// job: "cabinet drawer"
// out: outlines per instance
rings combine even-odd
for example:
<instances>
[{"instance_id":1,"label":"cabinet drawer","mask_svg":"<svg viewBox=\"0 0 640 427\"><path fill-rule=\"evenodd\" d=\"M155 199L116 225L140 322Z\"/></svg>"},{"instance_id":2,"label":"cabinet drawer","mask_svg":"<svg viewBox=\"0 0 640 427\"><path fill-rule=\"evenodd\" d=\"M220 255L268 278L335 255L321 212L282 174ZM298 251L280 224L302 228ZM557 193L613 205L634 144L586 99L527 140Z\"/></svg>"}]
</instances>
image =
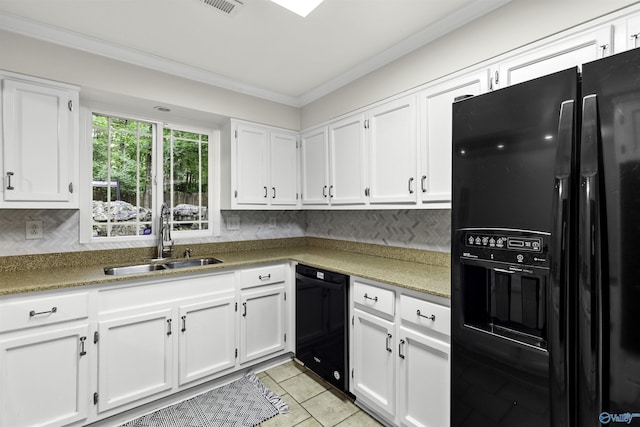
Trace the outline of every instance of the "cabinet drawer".
<instances>
[{"instance_id":1,"label":"cabinet drawer","mask_svg":"<svg viewBox=\"0 0 640 427\"><path fill-rule=\"evenodd\" d=\"M242 270L240 274L241 289L283 282L285 281L285 265L278 265L276 266L267 266Z\"/></svg>"},{"instance_id":2,"label":"cabinet drawer","mask_svg":"<svg viewBox=\"0 0 640 427\"><path fill-rule=\"evenodd\" d=\"M403 321L407 321L422 328L440 333L449 336L450 334L450 309L447 307L408 296L402 295L400 299L400 316Z\"/></svg>"},{"instance_id":3,"label":"cabinet drawer","mask_svg":"<svg viewBox=\"0 0 640 427\"><path fill-rule=\"evenodd\" d=\"M354 290L353 297L355 303L375 311L392 316L394 316L395 310L394 311L395 294L393 291L381 288L371 285L359 282L354 282Z\"/></svg>"},{"instance_id":4,"label":"cabinet drawer","mask_svg":"<svg viewBox=\"0 0 640 427\"><path fill-rule=\"evenodd\" d=\"M88 292L42 297L31 297L21 298L17 300L0 303L0 332L5 332L20 329L51 324L84 318L88 317Z\"/></svg>"}]
</instances>

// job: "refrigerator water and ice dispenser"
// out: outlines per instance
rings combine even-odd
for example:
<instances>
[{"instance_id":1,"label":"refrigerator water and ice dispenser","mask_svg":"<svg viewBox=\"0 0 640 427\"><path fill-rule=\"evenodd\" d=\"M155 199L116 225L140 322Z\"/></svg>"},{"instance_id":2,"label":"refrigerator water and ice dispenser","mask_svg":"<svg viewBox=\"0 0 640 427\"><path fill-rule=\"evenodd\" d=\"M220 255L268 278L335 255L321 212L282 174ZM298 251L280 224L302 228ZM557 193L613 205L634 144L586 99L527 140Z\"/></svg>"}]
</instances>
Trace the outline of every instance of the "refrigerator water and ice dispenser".
<instances>
[{"instance_id":1,"label":"refrigerator water and ice dispenser","mask_svg":"<svg viewBox=\"0 0 640 427\"><path fill-rule=\"evenodd\" d=\"M463 299L463 322L464 326L542 349L547 349L546 316L546 300L548 273L548 263L544 236L504 230L464 230L459 233L459 238L464 240L465 251L461 255L459 264Z\"/></svg>"}]
</instances>

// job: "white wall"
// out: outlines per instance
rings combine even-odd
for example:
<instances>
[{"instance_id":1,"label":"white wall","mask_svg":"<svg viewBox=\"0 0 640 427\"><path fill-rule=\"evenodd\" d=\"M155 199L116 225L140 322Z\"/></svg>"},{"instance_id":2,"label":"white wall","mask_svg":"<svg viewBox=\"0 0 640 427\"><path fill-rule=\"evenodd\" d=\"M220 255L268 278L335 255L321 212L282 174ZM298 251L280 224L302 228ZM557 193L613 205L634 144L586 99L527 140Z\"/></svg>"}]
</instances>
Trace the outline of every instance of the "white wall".
<instances>
[{"instance_id":1,"label":"white wall","mask_svg":"<svg viewBox=\"0 0 640 427\"><path fill-rule=\"evenodd\" d=\"M306 106L301 109L301 128L306 129L341 115L376 102L512 50L591 20L637 2L636 0L514 0L501 8L405 56Z\"/></svg>"},{"instance_id":2,"label":"white wall","mask_svg":"<svg viewBox=\"0 0 640 427\"><path fill-rule=\"evenodd\" d=\"M156 101L162 104L169 104L220 116L228 116L295 130L299 130L299 109L281 104L196 82L85 52L30 38L6 31L0 31L0 69L46 78L78 85L86 89L95 90L113 95L122 95Z\"/></svg>"}]
</instances>

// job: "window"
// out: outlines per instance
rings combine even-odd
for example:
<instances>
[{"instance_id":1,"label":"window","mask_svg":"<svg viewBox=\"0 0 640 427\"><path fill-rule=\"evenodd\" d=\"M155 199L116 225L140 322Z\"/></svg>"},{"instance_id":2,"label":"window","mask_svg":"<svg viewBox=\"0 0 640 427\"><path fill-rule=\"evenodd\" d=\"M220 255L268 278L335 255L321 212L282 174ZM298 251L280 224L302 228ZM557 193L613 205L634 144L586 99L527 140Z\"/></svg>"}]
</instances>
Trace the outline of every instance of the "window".
<instances>
[{"instance_id":1,"label":"window","mask_svg":"<svg viewBox=\"0 0 640 427\"><path fill-rule=\"evenodd\" d=\"M163 199L172 209L171 231L205 230L209 228L208 215L208 179L209 135L164 128L163 158L164 190Z\"/></svg>"},{"instance_id":2,"label":"window","mask_svg":"<svg viewBox=\"0 0 640 427\"><path fill-rule=\"evenodd\" d=\"M156 233L154 226L158 220L159 207L166 202L171 210L171 227L173 236L212 235L210 183L212 152L209 133L165 125L163 123L91 113L92 161L91 235L94 240L112 240L116 238L143 239Z\"/></svg>"}]
</instances>

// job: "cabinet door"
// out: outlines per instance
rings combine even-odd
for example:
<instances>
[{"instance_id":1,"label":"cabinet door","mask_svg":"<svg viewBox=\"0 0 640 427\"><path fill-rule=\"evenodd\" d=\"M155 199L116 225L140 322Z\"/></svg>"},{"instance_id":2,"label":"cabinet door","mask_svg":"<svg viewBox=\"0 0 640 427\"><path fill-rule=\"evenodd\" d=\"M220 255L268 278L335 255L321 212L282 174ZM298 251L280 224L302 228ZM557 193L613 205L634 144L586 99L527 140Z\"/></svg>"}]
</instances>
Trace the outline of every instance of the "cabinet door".
<instances>
[{"instance_id":1,"label":"cabinet door","mask_svg":"<svg viewBox=\"0 0 640 427\"><path fill-rule=\"evenodd\" d=\"M270 203L273 206L296 206L298 202L298 178L297 167L298 163L297 154L297 140L296 135L285 133L275 132L271 132L270 143L270 187L269 191Z\"/></svg>"},{"instance_id":2,"label":"cabinet door","mask_svg":"<svg viewBox=\"0 0 640 427\"><path fill-rule=\"evenodd\" d=\"M368 113L368 139L370 151L370 203L415 203L416 199L417 138L415 96L409 96L377 107Z\"/></svg>"},{"instance_id":3,"label":"cabinet door","mask_svg":"<svg viewBox=\"0 0 640 427\"><path fill-rule=\"evenodd\" d=\"M472 74L441 83L427 89L419 94L420 122L420 154L421 172L419 190L423 202L451 202L452 127L452 105L456 97L464 95L476 95L486 92L488 79L488 70L483 70Z\"/></svg>"},{"instance_id":4,"label":"cabinet door","mask_svg":"<svg viewBox=\"0 0 640 427\"><path fill-rule=\"evenodd\" d=\"M634 49L640 47L640 15L636 15L629 18L626 22L626 44L620 47L620 49L614 53L618 53L624 50L629 50Z\"/></svg>"},{"instance_id":5,"label":"cabinet door","mask_svg":"<svg viewBox=\"0 0 640 427\"><path fill-rule=\"evenodd\" d=\"M611 54L613 44L613 26L606 26L576 36L567 38L560 41L526 53L504 62L499 65L499 73L492 76L493 88L503 87L519 83L589 62Z\"/></svg>"},{"instance_id":6,"label":"cabinet door","mask_svg":"<svg viewBox=\"0 0 640 427\"><path fill-rule=\"evenodd\" d=\"M450 390L450 349L449 344L417 333L401 326L398 352L399 368L399 418L402 426L426 427L449 426Z\"/></svg>"},{"instance_id":7,"label":"cabinet door","mask_svg":"<svg viewBox=\"0 0 640 427\"><path fill-rule=\"evenodd\" d=\"M365 147L364 116L361 114L333 123L329 127L330 179L329 196L331 204L335 205L350 204L362 204L366 203L365 192L365 168L366 156Z\"/></svg>"},{"instance_id":8,"label":"cabinet door","mask_svg":"<svg viewBox=\"0 0 640 427\"><path fill-rule=\"evenodd\" d=\"M62 328L45 333L34 334L0 342L0 365L1 369L0 394L0 425L10 427L35 426L62 426L85 419L87 415L89 400L88 386L89 378L89 365L88 356L82 349L89 349L89 345L86 341L89 331L88 324L74 327Z\"/></svg>"},{"instance_id":9,"label":"cabinet door","mask_svg":"<svg viewBox=\"0 0 640 427\"><path fill-rule=\"evenodd\" d=\"M236 169L235 174L236 181L234 199L236 204L241 205L266 205L268 201L267 172L268 164L268 129L242 124L238 124L236 129L235 148L236 157L234 163Z\"/></svg>"},{"instance_id":10,"label":"cabinet door","mask_svg":"<svg viewBox=\"0 0 640 427\"><path fill-rule=\"evenodd\" d=\"M371 404L376 406L381 412L388 415L389 419L393 419L395 411L395 358L394 360L396 341L394 335L394 324L378 317L354 308L353 341L353 391L357 398L363 398Z\"/></svg>"},{"instance_id":11,"label":"cabinet door","mask_svg":"<svg viewBox=\"0 0 640 427\"><path fill-rule=\"evenodd\" d=\"M284 298L285 287L278 285L257 289L253 291L246 291L241 294L240 323L240 363L244 363L285 349Z\"/></svg>"},{"instance_id":12,"label":"cabinet door","mask_svg":"<svg viewBox=\"0 0 640 427\"><path fill-rule=\"evenodd\" d=\"M179 386L191 381L203 378L235 366L235 296L230 296L182 306L179 309L180 322L179 327Z\"/></svg>"},{"instance_id":13,"label":"cabinet door","mask_svg":"<svg viewBox=\"0 0 640 427\"><path fill-rule=\"evenodd\" d=\"M327 128L322 128L310 132L301 136L301 182L302 204L309 205L323 205L328 204L328 149Z\"/></svg>"},{"instance_id":14,"label":"cabinet door","mask_svg":"<svg viewBox=\"0 0 640 427\"><path fill-rule=\"evenodd\" d=\"M173 363L173 353L172 348L173 334L178 332L178 325L172 325L172 311L168 308L111 320L99 322L98 327L100 336L98 358L98 385L99 393L98 412L103 412L154 394L170 389L173 385L172 367Z\"/></svg>"},{"instance_id":15,"label":"cabinet door","mask_svg":"<svg viewBox=\"0 0 640 427\"><path fill-rule=\"evenodd\" d=\"M77 95L65 89L39 84L3 79L2 97L4 197L4 202L45 202L42 206L46 207L46 202L59 202L57 206L64 207L75 200L72 180L77 167L74 163L73 149L76 145L77 131L73 128L78 122L71 119L77 116L77 112L72 111Z\"/></svg>"}]
</instances>

